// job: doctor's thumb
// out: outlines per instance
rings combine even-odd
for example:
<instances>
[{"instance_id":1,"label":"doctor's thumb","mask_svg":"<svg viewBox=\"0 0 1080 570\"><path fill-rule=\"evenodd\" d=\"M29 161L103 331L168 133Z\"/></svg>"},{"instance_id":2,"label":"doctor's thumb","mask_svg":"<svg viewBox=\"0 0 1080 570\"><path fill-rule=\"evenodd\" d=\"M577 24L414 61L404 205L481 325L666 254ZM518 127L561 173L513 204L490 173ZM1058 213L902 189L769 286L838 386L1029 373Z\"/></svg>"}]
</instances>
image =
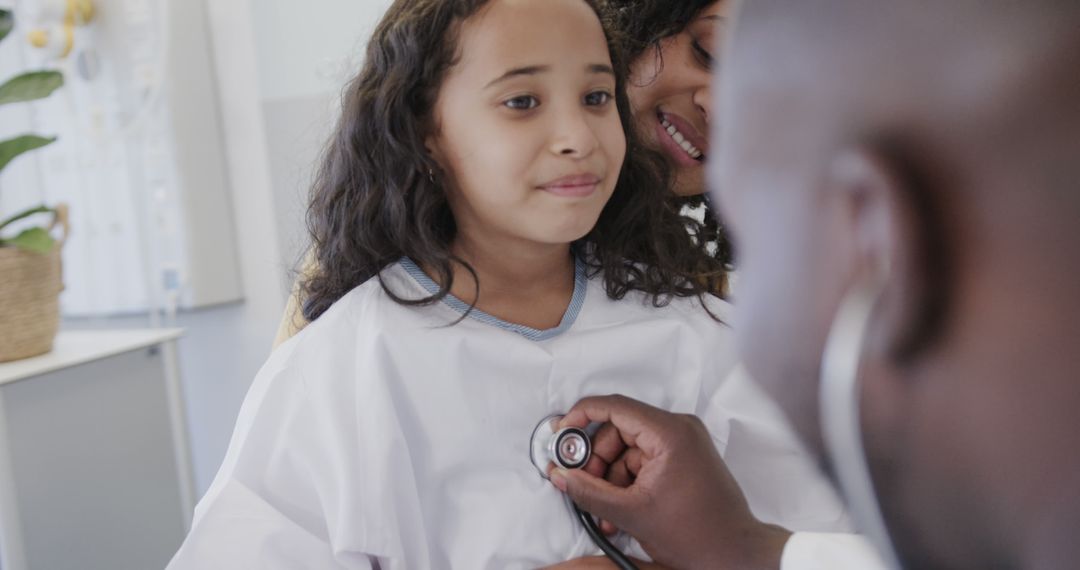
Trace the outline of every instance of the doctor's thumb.
<instances>
[{"instance_id":1,"label":"doctor's thumb","mask_svg":"<svg viewBox=\"0 0 1080 570\"><path fill-rule=\"evenodd\" d=\"M554 486L568 495L572 501L582 509L596 516L609 521L620 527L625 517L627 502L630 498L628 492L623 488L616 486L601 478L596 477L583 470L566 470L555 468L550 474L551 481Z\"/></svg>"}]
</instances>

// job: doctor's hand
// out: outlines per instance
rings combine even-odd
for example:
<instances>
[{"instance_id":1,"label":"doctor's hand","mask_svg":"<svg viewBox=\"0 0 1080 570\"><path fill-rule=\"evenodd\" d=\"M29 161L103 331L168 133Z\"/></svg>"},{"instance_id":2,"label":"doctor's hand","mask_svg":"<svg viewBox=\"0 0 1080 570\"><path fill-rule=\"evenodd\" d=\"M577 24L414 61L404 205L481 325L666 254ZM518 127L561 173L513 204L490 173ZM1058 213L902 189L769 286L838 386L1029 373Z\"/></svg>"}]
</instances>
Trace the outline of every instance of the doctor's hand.
<instances>
[{"instance_id":1,"label":"doctor's hand","mask_svg":"<svg viewBox=\"0 0 1080 570\"><path fill-rule=\"evenodd\" d=\"M618 395L586 398L577 403L560 422L559 428L570 426L583 427L594 421L604 424L594 438L594 460L582 470L552 470L550 481L583 509L625 531L637 539L656 562L675 568L778 569L784 546L791 534L787 530L760 522L751 512L743 493L725 465L703 423L696 416L671 413Z\"/></svg>"}]
</instances>

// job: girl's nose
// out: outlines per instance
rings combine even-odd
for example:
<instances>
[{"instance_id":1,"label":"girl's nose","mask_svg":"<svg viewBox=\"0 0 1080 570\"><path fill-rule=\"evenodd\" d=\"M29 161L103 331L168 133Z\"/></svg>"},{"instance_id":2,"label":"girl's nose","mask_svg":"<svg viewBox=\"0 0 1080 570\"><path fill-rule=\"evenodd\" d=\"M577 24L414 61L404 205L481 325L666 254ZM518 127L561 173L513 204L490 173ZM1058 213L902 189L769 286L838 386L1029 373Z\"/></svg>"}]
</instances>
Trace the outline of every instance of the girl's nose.
<instances>
[{"instance_id":1,"label":"girl's nose","mask_svg":"<svg viewBox=\"0 0 1080 570\"><path fill-rule=\"evenodd\" d=\"M556 120L551 147L551 152L558 155L579 158L589 156L597 147L599 142L592 126L581 111L567 112Z\"/></svg>"}]
</instances>

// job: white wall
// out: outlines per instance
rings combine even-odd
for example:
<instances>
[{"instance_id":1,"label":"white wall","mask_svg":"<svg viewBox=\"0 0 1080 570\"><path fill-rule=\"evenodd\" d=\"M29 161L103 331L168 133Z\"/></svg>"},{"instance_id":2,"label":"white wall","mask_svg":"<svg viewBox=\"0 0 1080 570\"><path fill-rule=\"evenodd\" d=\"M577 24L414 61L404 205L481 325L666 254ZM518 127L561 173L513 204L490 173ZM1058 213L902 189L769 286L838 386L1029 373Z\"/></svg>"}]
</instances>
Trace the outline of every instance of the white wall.
<instances>
[{"instance_id":1,"label":"white wall","mask_svg":"<svg viewBox=\"0 0 1080 570\"><path fill-rule=\"evenodd\" d=\"M339 95L346 81L358 71L367 40L390 0L312 0L304 3L302 12L298 13L296 1L289 0L259 0L253 4L252 22L257 55L259 86L271 168L271 177L279 229L279 246L286 259L297 261L302 254L307 242L302 223L311 173L339 111Z\"/></svg>"},{"instance_id":2,"label":"white wall","mask_svg":"<svg viewBox=\"0 0 1080 570\"><path fill-rule=\"evenodd\" d=\"M188 337L179 345L187 395L198 493L204 493L223 457L243 395L269 351L291 278L290 271L304 248L303 212L311 171L337 113L338 96L346 79L358 69L363 46L390 0L308 0L301 4L291 0L207 0L220 97L246 303L180 316L178 324L188 329Z\"/></svg>"}]
</instances>

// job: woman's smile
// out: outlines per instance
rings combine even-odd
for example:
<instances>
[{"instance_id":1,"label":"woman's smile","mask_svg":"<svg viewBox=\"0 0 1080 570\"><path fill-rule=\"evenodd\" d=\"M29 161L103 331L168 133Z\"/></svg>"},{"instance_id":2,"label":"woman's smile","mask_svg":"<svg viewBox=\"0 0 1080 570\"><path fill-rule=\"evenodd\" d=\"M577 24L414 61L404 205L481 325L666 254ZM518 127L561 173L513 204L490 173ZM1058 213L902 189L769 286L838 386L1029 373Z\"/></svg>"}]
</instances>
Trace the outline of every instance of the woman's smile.
<instances>
[{"instance_id":1,"label":"woman's smile","mask_svg":"<svg viewBox=\"0 0 1080 570\"><path fill-rule=\"evenodd\" d=\"M707 139L689 122L676 114L659 111L657 115L656 130L656 139L671 159L680 165L690 167L700 166L705 159L708 148Z\"/></svg>"}]
</instances>

